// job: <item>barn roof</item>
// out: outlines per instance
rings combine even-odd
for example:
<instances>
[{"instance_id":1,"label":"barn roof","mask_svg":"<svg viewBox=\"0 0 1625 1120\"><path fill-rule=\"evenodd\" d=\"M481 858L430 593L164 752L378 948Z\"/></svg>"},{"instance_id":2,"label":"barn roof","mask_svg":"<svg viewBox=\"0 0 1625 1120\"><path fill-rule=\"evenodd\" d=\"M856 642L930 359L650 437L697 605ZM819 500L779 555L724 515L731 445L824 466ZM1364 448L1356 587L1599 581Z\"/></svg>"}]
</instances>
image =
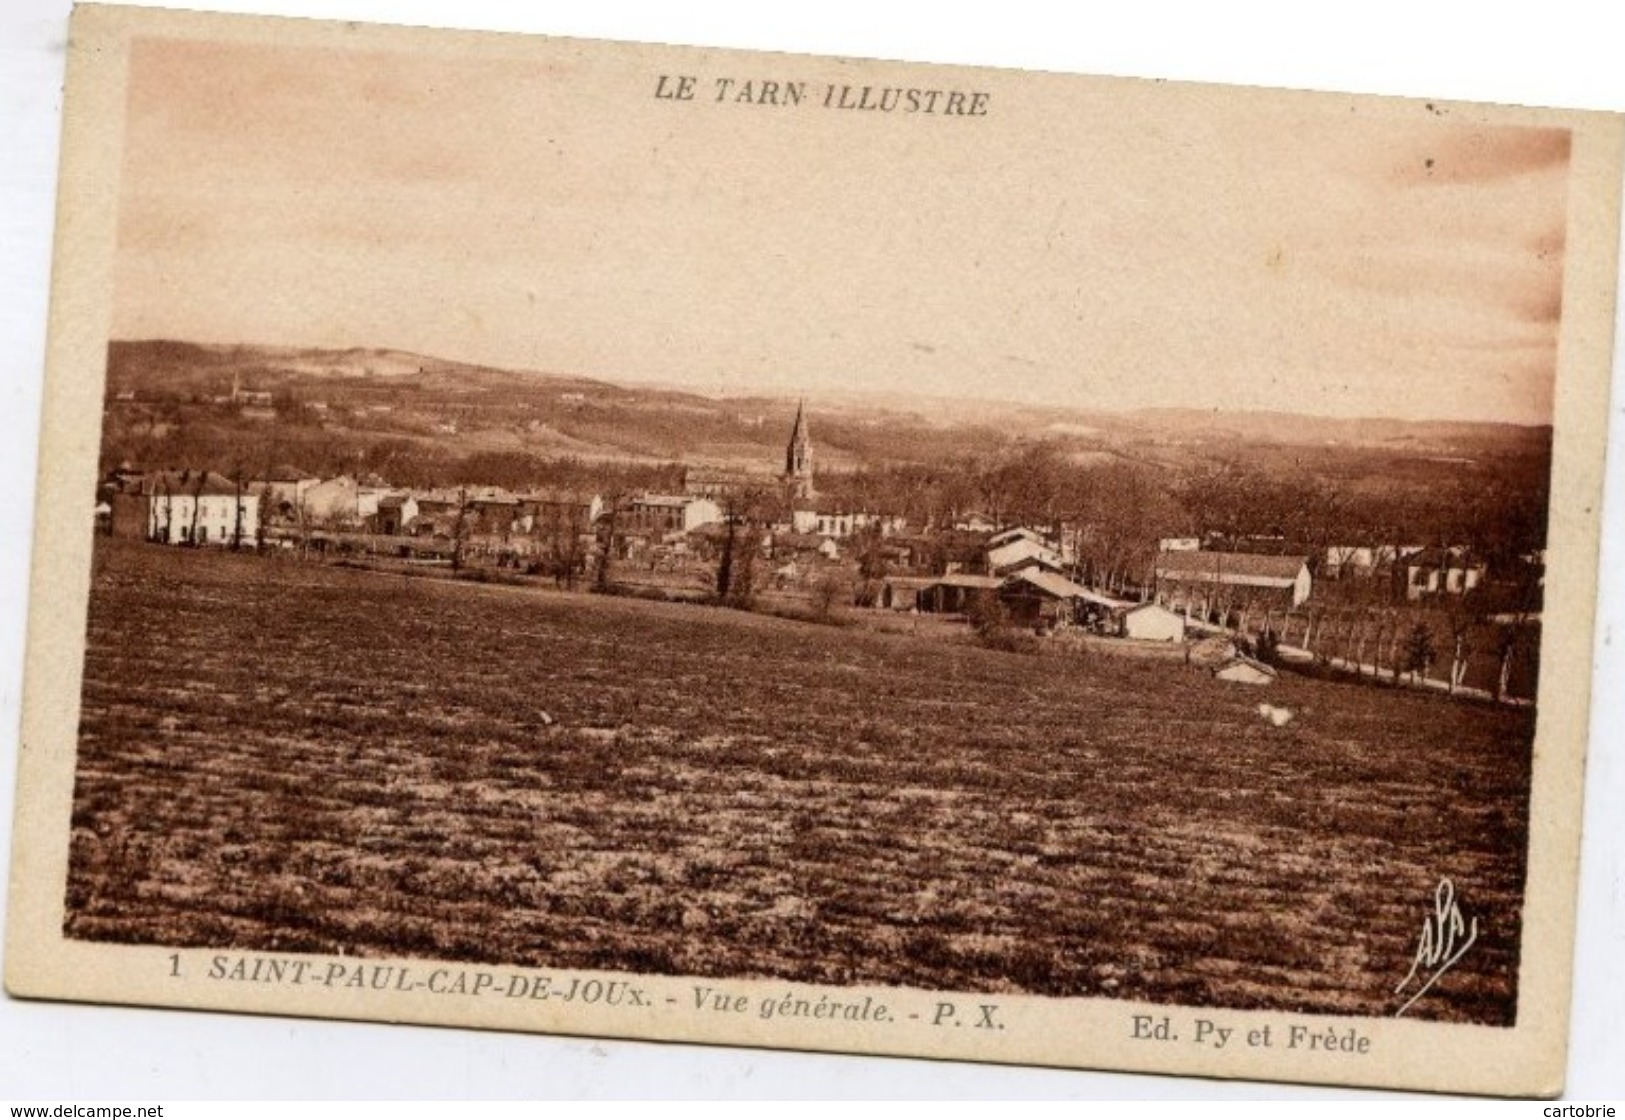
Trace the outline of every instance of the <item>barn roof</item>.
<instances>
[{"instance_id":1,"label":"barn roof","mask_svg":"<svg viewBox=\"0 0 1625 1120\"><path fill-rule=\"evenodd\" d=\"M1408 556L1406 560L1407 566L1413 568L1437 568L1462 569L1482 567L1484 562L1464 550L1446 549L1435 547L1428 547Z\"/></svg>"},{"instance_id":2,"label":"barn roof","mask_svg":"<svg viewBox=\"0 0 1625 1120\"><path fill-rule=\"evenodd\" d=\"M238 486L230 479L216 472L192 470L163 471L147 476L142 482L142 491L149 495L168 494L175 497L198 495L207 496L236 495ZM245 486L244 499L254 496Z\"/></svg>"},{"instance_id":3,"label":"barn roof","mask_svg":"<svg viewBox=\"0 0 1625 1120\"><path fill-rule=\"evenodd\" d=\"M644 494L633 499L631 504L651 507L680 509L685 508L693 503L708 500L701 497L695 496Z\"/></svg>"},{"instance_id":4,"label":"barn roof","mask_svg":"<svg viewBox=\"0 0 1625 1120\"><path fill-rule=\"evenodd\" d=\"M418 491L413 495L420 505L429 504L445 505L453 508L464 501L464 497L456 491L441 489L434 489L425 491Z\"/></svg>"},{"instance_id":5,"label":"barn roof","mask_svg":"<svg viewBox=\"0 0 1625 1120\"><path fill-rule=\"evenodd\" d=\"M974 575L961 573L952 573L933 578L926 586L942 586L984 590L998 589L1004 581L998 577Z\"/></svg>"},{"instance_id":6,"label":"barn roof","mask_svg":"<svg viewBox=\"0 0 1625 1120\"><path fill-rule=\"evenodd\" d=\"M1057 556L1058 552L1052 545L1029 536L1023 536L1008 539L1000 543L994 544L995 538L988 541L988 553L990 561L997 556L1017 557L1043 555Z\"/></svg>"},{"instance_id":7,"label":"barn roof","mask_svg":"<svg viewBox=\"0 0 1625 1120\"><path fill-rule=\"evenodd\" d=\"M1024 555L1008 562L996 563L989 556L989 566L992 571L1001 576L1008 577L1036 569L1058 574L1062 572L1064 567L1058 556L1051 554L1042 554Z\"/></svg>"},{"instance_id":8,"label":"barn roof","mask_svg":"<svg viewBox=\"0 0 1625 1120\"><path fill-rule=\"evenodd\" d=\"M1080 599L1099 602L1101 598L1080 585L1056 573L1026 569L1017 574L1007 581L1006 586L1012 587L1024 583L1058 599Z\"/></svg>"},{"instance_id":9,"label":"barn roof","mask_svg":"<svg viewBox=\"0 0 1625 1120\"><path fill-rule=\"evenodd\" d=\"M1019 539L1026 539L1036 543L1048 545L1050 541L1045 534L1025 526L1016 526L997 531L986 542L991 549Z\"/></svg>"},{"instance_id":10,"label":"barn roof","mask_svg":"<svg viewBox=\"0 0 1625 1120\"><path fill-rule=\"evenodd\" d=\"M1307 557L1202 551L1159 553L1155 568L1158 577L1203 580L1224 583L1241 583L1265 586L1287 586L1294 583L1307 564Z\"/></svg>"},{"instance_id":11,"label":"barn roof","mask_svg":"<svg viewBox=\"0 0 1625 1120\"><path fill-rule=\"evenodd\" d=\"M1178 612L1169 609L1154 601L1147 601L1142 603L1126 604L1120 604L1124 615L1140 613L1150 610L1155 610L1174 617L1181 617Z\"/></svg>"},{"instance_id":12,"label":"barn roof","mask_svg":"<svg viewBox=\"0 0 1625 1120\"><path fill-rule=\"evenodd\" d=\"M531 489L519 495L519 501L536 504L590 506L597 496L584 494L578 491L556 488Z\"/></svg>"}]
</instances>

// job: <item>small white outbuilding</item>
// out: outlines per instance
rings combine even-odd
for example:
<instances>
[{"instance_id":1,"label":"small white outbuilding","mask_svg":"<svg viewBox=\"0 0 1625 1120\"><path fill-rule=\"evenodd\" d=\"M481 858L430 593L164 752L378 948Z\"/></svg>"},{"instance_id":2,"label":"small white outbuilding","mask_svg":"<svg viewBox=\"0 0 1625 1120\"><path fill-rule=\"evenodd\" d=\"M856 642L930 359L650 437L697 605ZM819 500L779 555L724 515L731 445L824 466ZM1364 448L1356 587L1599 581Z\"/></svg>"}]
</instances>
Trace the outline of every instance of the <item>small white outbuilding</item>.
<instances>
[{"instance_id":1,"label":"small white outbuilding","mask_svg":"<svg viewBox=\"0 0 1625 1120\"><path fill-rule=\"evenodd\" d=\"M1185 639L1185 620L1183 616L1155 603L1145 603L1128 609L1121 616L1121 635L1126 638L1145 640L1179 642Z\"/></svg>"},{"instance_id":2,"label":"small white outbuilding","mask_svg":"<svg viewBox=\"0 0 1625 1120\"><path fill-rule=\"evenodd\" d=\"M1267 685L1273 683L1277 675L1276 670L1270 666L1243 656L1237 656L1214 669L1214 675L1218 680L1255 685Z\"/></svg>"}]
</instances>

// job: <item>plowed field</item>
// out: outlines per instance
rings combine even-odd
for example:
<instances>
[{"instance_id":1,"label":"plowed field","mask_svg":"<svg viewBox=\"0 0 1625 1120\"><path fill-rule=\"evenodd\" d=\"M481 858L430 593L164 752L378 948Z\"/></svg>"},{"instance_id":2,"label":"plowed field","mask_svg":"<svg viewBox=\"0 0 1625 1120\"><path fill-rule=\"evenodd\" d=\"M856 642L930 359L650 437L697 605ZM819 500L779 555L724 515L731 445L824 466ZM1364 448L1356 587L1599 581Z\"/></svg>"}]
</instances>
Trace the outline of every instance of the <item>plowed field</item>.
<instances>
[{"instance_id":1,"label":"plowed field","mask_svg":"<svg viewBox=\"0 0 1625 1120\"><path fill-rule=\"evenodd\" d=\"M691 606L405 578L270 558L101 541L92 596L66 924L70 937L123 942L444 958L461 961L1125 998L1238 1007L1391 1015L1436 884L1449 876L1480 931L1476 945L1409 1014L1495 1025L1513 1020L1533 713L1287 674L1267 690L1223 683L1175 661L1026 655ZM1261 699L1296 713L1284 729L1259 718Z\"/></svg>"}]
</instances>

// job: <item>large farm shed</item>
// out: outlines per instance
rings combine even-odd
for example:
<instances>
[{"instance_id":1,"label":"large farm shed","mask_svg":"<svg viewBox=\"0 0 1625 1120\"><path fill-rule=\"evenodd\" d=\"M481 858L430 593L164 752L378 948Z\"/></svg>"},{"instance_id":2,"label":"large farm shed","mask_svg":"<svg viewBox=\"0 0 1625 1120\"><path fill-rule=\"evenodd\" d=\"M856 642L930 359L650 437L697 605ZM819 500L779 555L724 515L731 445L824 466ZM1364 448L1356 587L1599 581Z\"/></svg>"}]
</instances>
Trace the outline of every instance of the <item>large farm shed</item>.
<instances>
[{"instance_id":1,"label":"large farm shed","mask_svg":"<svg viewBox=\"0 0 1625 1120\"><path fill-rule=\"evenodd\" d=\"M998 595L1015 622L1025 625L1061 622L1074 623L1084 622L1093 617L1102 617L1123 605L1119 602L1098 594L1056 573L1027 567L1003 582Z\"/></svg>"},{"instance_id":2,"label":"large farm shed","mask_svg":"<svg viewBox=\"0 0 1625 1120\"><path fill-rule=\"evenodd\" d=\"M919 610L934 613L965 613L973 600L980 594L994 595L1004 581L995 577L954 573L938 577L917 591L917 605Z\"/></svg>"},{"instance_id":3,"label":"large farm shed","mask_svg":"<svg viewBox=\"0 0 1625 1120\"><path fill-rule=\"evenodd\" d=\"M1169 607L1181 607L1198 604L1203 613L1223 603L1237 603L1249 600L1291 607L1300 606L1310 596L1312 581L1306 557L1206 551L1162 553L1156 559L1155 572L1159 600Z\"/></svg>"}]
</instances>

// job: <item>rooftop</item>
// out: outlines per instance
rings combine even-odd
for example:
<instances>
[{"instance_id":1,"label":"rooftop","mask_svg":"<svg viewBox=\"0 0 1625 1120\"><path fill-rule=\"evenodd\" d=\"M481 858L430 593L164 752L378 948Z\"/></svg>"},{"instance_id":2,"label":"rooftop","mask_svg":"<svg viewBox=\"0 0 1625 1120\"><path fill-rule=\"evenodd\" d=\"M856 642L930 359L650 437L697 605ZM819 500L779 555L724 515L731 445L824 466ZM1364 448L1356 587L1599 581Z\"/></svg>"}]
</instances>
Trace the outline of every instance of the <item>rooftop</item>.
<instances>
[{"instance_id":1,"label":"rooftop","mask_svg":"<svg viewBox=\"0 0 1625 1120\"><path fill-rule=\"evenodd\" d=\"M1160 553L1156 561L1156 575L1165 577L1231 581L1241 579L1252 579L1294 582L1307 564L1307 557L1202 551Z\"/></svg>"}]
</instances>

